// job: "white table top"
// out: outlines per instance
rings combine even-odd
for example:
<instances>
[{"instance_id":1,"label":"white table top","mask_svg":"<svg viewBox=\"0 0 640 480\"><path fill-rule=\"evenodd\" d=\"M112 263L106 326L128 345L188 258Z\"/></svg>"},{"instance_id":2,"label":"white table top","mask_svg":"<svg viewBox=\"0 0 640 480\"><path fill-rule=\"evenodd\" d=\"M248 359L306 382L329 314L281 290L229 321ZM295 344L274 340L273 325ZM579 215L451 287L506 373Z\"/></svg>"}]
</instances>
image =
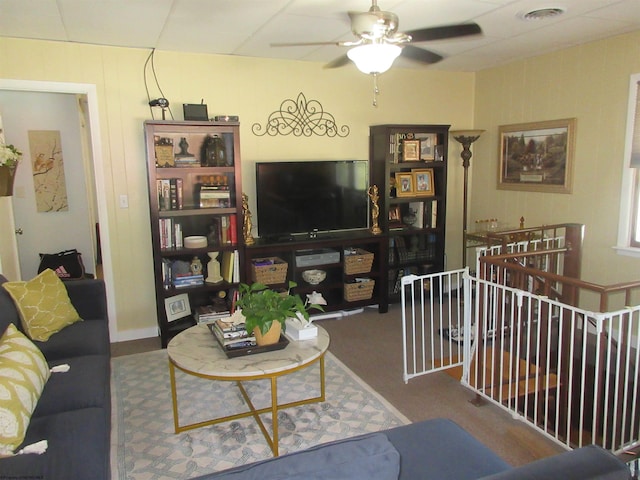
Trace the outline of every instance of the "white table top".
<instances>
[{"instance_id":1,"label":"white table top","mask_svg":"<svg viewBox=\"0 0 640 480\"><path fill-rule=\"evenodd\" d=\"M271 376L275 373L291 371L308 364L326 352L329 345L329 333L318 325L318 336L312 339L300 341L291 341L284 349L232 358L228 358L213 335L205 324L200 324L183 331L176 336L168 343L167 350L170 361L179 368L194 374L208 377L226 379L241 379L249 377Z\"/></svg>"}]
</instances>

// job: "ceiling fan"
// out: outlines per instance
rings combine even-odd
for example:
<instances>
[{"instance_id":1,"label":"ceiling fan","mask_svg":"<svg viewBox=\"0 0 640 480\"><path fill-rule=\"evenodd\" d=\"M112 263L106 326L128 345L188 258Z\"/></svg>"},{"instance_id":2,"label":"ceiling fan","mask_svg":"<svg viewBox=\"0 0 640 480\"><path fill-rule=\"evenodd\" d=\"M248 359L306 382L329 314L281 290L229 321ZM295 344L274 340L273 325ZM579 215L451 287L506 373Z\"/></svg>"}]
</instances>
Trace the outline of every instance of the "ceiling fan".
<instances>
[{"instance_id":1,"label":"ceiling fan","mask_svg":"<svg viewBox=\"0 0 640 480\"><path fill-rule=\"evenodd\" d=\"M425 64L432 64L444 59L440 54L412 45L414 43L474 35L482 33L481 27L474 23L468 23L425 28L402 33L397 31L399 22L398 16L393 13L380 10L377 4L377 0L372 0L372 4L368 12L348 12L351 22L351 29L356 38L352 41L330 42L282 43L271 43L273 47L296 46L333 45L351 47L348 52L327 64L324 68L333 68L345 66L351 59L362 72L375 75L382 73L390 68L394 60L401 55L405 58Z\"/></svg>"}]
</instances>

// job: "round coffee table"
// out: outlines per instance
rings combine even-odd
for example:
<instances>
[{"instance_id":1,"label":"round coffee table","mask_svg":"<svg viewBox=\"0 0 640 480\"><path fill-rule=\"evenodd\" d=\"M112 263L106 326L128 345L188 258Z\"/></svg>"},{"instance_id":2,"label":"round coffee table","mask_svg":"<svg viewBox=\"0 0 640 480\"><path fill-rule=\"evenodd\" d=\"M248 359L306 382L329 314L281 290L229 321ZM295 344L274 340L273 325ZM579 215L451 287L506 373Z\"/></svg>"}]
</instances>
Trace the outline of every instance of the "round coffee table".
<instances>
[{"instance_id":1,"label":"round coffee table","mask_svg":"<svg viewBox=\"0 0 640 480\"><path fill-rule=\"evenodd\" d=\"M175 433L250 416L254 417L273 452L274 456L278 456L278 410L315 402L324 402L325 396L324 357L329 345L329 335L323 328L318 326L318 336L312 339L299 341L291 341L284 349L232 358L228 358L206 325L200 324L183 331L173 338L167 346L174 420ZM187 374L216 381L232 381L236 383L250 411L181 426L179 422L175 367ZM277 378L307 367L319 362L320 376L320 396L279 405L277 399ZM242 381L270 379L271 387L271 406L259 410L254 407L244 387ZM271 411L272 421L272 436L267 430L259 415Z\"/></svg>"}]
</instances>

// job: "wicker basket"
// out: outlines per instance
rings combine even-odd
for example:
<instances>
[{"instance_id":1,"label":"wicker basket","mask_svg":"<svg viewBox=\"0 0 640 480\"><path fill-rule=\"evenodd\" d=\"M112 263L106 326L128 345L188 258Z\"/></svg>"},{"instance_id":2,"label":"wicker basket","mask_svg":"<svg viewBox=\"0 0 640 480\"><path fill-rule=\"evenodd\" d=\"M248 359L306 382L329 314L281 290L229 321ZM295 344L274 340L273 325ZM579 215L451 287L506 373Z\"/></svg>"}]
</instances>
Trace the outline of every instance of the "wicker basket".
<instances>
[{"instance_id":1,"label":"wicker basket","mask_svg":"<svg viewBox=\"0 0 640 480\"><path fill-rule=\"evenodd\" d=\"M356 274L367 273L371 271L374 258L374 254L365 250L357 248L353 254L346 254L344 260L344 272L349 275Z\"/></svg>"},{"instance_id":2,"label":"wicker basket","mask_svg":"<svg viewBox=\"0 0 640 480\"><path fill-rule=\"evenodd\" d=\"M373 294L373 290L375 285L375 280L368 280L364 282L349 283L344 285L344 296L345 300L351 302L355 301L371 299Z\"/></svg>"},{"instance_id":3,"label":"wicker basket","mask_svg":"<svg viewBox=\"0 0 640 480\"><path fill-rule=\"evenodd\" d=\"M265 284L279 284L285 282L288 268L288 263L277 257L270 257L266 258L261 258L252 260L252 278L253 282L259 282Z\"/></svg>"}]
</instances>

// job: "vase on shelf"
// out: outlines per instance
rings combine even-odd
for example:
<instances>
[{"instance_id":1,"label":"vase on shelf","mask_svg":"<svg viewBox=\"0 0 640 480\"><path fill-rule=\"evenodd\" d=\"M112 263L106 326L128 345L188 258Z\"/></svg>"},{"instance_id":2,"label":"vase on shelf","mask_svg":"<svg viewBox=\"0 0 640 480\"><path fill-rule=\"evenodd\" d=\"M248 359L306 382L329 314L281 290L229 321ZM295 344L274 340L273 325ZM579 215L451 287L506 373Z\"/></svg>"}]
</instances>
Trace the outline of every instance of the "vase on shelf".
<instances>
[{"instance_id":1,"label":"vase on shelf","mask_svg":"<svg viewBox=\"0 0 640 480\"><path fill-rule=\"evenodd\" d=\"M13 196L13 184L14 184L16 168L2 165L4 166L0 166L0 196Z\"/></svg>"}]
</instances>

